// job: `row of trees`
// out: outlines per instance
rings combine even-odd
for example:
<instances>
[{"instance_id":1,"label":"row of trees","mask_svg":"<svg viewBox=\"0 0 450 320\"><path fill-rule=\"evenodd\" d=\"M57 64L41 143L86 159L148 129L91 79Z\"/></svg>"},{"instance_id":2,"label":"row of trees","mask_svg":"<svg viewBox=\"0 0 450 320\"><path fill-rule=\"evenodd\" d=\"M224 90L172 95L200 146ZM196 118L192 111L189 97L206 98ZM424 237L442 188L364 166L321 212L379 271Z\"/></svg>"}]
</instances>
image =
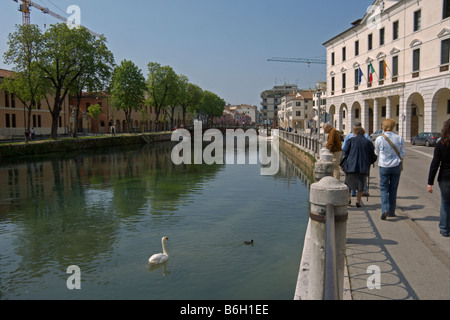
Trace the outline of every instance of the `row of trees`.
<instances>
[{"instance_id":1,"label":"row of trees","mask_svg":"<svg viewBox=\"0 0 450 320\"><path fill-rule=\"evenodd\" d=\"M222 115L225 105L225 101L212 92L204 90L188 81L185 75L177 75L171 67L152 62L148 63L148 78L144 77L141 70L131 61L125 60L116 66L113 55L107 46L105 37L96 38L84 28L70 28L65 24L61 23L53 25L43 33L36 25L17 25L14 33L9 35L7 51L4 56L5 63L13 66L14 73L1 84L3 89L14 94L24 105L27 111L27 129L30 130L32 110L36 108L42 99L46 101L52 117L51 138L57 139L58 119L67 95L71 95L77 98L74 116L78 119L80 103L83 91L106 91L111 94L113 107L124 111L129 126L131 126L131 114L132 110L141 112L141 119L145 121L149 115L148 110L150 106L155 108L157 122L163 114L168 114L173 128L174 111L177 106L182 108L184 119L187 112L210 119ZM74 132L75 138L78 130L76 126Z\"/></svg>"}]
</instances>

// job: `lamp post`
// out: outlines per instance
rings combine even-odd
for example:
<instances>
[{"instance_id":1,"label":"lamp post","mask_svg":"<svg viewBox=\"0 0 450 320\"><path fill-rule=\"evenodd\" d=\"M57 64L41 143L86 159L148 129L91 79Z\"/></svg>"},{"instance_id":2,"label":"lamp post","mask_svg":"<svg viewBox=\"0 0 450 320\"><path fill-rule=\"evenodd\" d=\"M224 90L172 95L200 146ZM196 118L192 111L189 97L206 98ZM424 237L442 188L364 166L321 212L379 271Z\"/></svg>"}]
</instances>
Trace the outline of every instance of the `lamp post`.
<instances>
[{"instance_id":1,"label":"lamp post","mask_svg":"<svg viewBox=\"0 0 450 320\"><path fill-rule=\"evenodd\" d=\"M319 82L318 80L315 87L316 87L318 99L318 110L317 108L318 116L318 135L320 141L321 133L320 119L321 113L321 94L322 92L325 88L325 83L319 80Z\"/></svg>"}]
</instances>

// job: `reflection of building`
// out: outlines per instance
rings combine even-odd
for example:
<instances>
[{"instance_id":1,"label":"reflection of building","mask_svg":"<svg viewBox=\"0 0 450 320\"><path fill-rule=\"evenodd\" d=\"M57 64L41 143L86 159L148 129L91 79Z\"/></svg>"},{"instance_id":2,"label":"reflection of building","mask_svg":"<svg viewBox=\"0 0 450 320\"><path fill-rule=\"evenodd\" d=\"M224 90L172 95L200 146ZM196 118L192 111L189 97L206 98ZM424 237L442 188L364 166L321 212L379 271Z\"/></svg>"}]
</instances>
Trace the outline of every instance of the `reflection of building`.
<instances>
[{"instance_id":1,"label":"reflection of building","mask_svg":"<svg viewBox=\"0 0 450 320\"><path fill-rule=\"evenodd\" d=\"M19 99L9 92L0 89L0 138L23 137L25 133L27 121L27 111L24 105ZM41 100L36 109L32 110L30 121L30 129L33 127L37 135L50 135L52 122L52 117L45 99ZM69 100L67 97L63 104L58 123L58 134L66 134L69 126L69 114L68 110L69 106ZM4 78L11 76L12 71L0 69L0 84ZM48 96L49 103L52 103L54 97Z\"/></svg>"},{"instance_id":2,"label":"reflection of building","mask_svg":"<svg viewBox=\"0 0 450 320\"><path fill-rule=\"evenodd\" d=\"M434 0L420 1L414 0L384 1L376 0L363 18L354 22L352 27L324 43L327 51L327 111L331 113L333 126L348 133L355 121L361 121L369 134L380 128L383 120L387 118L394 118L398 124L397 130L406 140L422 131L440 131L444 121L450 117L450 82L449 59L450 27L450 0Z\"/></svg>"}]
</instances>

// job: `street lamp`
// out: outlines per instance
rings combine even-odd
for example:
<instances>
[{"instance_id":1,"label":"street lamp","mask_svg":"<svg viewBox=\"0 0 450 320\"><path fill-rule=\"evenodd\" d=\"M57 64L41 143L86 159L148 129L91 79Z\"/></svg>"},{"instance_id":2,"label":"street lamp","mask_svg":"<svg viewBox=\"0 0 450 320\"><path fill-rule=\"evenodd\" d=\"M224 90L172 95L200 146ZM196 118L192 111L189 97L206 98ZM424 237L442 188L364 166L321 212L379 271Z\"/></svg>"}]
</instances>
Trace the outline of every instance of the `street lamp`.
<instances>
[{"instance_id":1,"label":"street lamp","mask_svg":"<svg viewBox=\"0 0 450 320\"><path fill-rule=\"evenodd\" d=\"M318 101L317 111L318 113L317 117L318 119L318 136L320 141L321 131L320 121L321 111L321 95L322 91L326 89L325 83L319 80L318 82L317 80L316 87L315 85L317 91Z\"/></svg>"}]
</instances>

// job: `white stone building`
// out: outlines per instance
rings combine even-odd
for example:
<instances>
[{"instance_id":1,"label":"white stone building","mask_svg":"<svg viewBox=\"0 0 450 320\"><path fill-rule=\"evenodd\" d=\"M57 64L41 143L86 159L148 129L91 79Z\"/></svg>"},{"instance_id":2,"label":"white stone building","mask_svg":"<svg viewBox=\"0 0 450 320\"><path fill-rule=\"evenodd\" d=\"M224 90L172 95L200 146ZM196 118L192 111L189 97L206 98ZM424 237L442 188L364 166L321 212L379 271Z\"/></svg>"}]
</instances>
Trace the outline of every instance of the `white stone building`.
<instances>
[{"instance_id":1,"label":"white stone building","mask_svg":"<svg viewBox=\"0 0 450 320\"><path fill-rule=\"evenodd\" d=\"M262 117L261 118L262 124L272 126L274 122L278 122L277 116L282 97L288 94L295 93L298 91L297 85L289 84L285 84L281 86L275 86L271 89L263 91L261 94Z\"/></svg>"},{"instance_id":2,"label":"white stone building","mask_svg":"<svg viewBox=\"0 0 450 320\"><path fill-rule=\"evenodd\" d=\"M313 125L313 120L315 113L313 106L313 90L302 90L295 93L287 94L281 98L281 102L279 106L278 114L279 124L281 127L286 129L291 128L295 130L303 131Z\"/></svg>"},{"instance_id":3,"label":"white stone building","mask_svg":"<svg viewBox=\"0 0 450 320\"><path fill-rule=\"evenodd\" d=\"M387 118L396 119L398 132L407 140L423 131L441 131L443 122L450 118L450 82L449 59L450 27L450 0L408 0L386 1L376 0L372 4L362 19L352 23L353 26L324 43L327 53L327 110L332 116L331 124L347 134L355 121L361 121L368 134L380 128L383 120Z\"/></svg>"}]
</instances>

